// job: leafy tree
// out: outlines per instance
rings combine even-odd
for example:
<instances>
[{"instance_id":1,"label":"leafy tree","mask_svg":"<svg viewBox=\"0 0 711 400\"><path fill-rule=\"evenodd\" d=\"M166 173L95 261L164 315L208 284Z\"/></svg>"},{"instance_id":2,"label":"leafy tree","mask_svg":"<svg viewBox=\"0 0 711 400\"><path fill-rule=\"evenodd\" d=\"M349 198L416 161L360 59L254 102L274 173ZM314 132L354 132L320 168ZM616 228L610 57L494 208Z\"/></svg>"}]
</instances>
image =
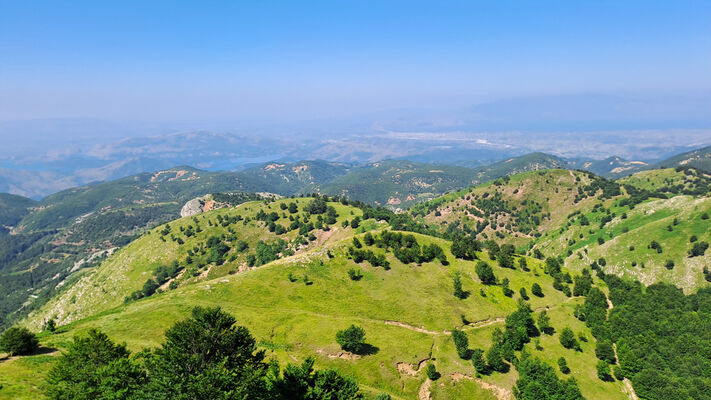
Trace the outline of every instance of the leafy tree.
<instances>
[{"instance_id":1,"label":"leafy tree","mask_svg":"<svg viewBox=\"0 0 711 400\"><path fill-rule=\"evenodd\" d=\"M441 376L439 372L436 371L436 366L432 363L428 363L426 370L426 373L429 379L433 381L438 379Z\"/></svg>"},{"instance_id":2,"label":"leafy tree","mask_svg":"<svg viewBox=\"0 0 711 400\"><path fill-rule=\"evenodd\" d=\"M608 363L602 360L601 360L597 362L596 367L598 378L604 381L613 381L613 379L610 373L610 367Z\"/></svg>"},{"instance_id":3,"label":"leafy tree","mask_svg":"<svg viewBox=\"0 0 711 400\"><path fill-rule=\"evenodd\" d=\"M583 269L583 274L574 278L574 282L573 295L576 296L585 296L592 286L592 278L587 269Z\"/></svg>"},{"instance_id":4,"label":"leafy tree","mask_svg":"<svg viewBox=\"0 0 711 400\"><path fill-rule=\"evenodd\" d=\"M358 281L358 280L362 279L363 276L361 272L360 271L355 269L356 268L352 268L348 270L348 272L349 278L354 281Z\"/></svg>"},{"instance_id":5,"label":"leafy tree","mask_svg":"<svg viewBox=\"0 0 711 400\"><path fill-rule=\"evenodd\" d=\"M309 213L314 215L319 214L323 214L327 212L327 204L325 200L321 197L317 197L304 207L304 210Z\"/></svg>"},{"instance_id":6,"label":"leafy tree","mask_svg":"<svg viewBox=\"0 0 711 400\"><path fill-rule=\"evenodd\" d=\"M336 333L336 340L343 350L357 354L361 353L366 349L365 338L365 332L363 328L353 325Z\"/></svg>"},{"instance_id":7,"label":"leafy tree","mask_svg":"<svg viewBox=\"0 0 711 400\"><path fill-rule=\"evenodd\" d=\"M565 380L560 380L552 367L527 353L523 352L520 362L516 365L519 377L514 387L514 394L517 400L584 400L576 381L572 378Z\"/></svg>"},{"instance_id":8,"label":"leafy tree","mask_svg":"<svg viewBox=\"0 0 711 400\"><path fill-rule=\"evenodd\" d=\"M558 360L558 364L560 371L564 374L569 374L570 372L570 368L568 367L566 359L564 357L560 357Z\"/></svg>"},{"instance_id":9,"label":"leafy tree","mask_svg":"<svg viewBox=\"0 0 711 400\"><path fill-rule=\"evenodd\" d=\"M529 270L526 259L525 257L521 257L519 260L519 267L524 271L529 271Z\"/></svg>"},{"instance_id":10,"label":"leafy tree","mask_svg":"<svg viewBox=\"0 0 711 400\"><path fill-rule=\"evenodd\" d=\"M391 400L391 396L389 394L385 393L381 393L377 395L375 399L378 400Z\"/></svg>"},{"instance_id":11,"label":"leafy tree","mask_svg":"<svg viewBox=\"0 0 711 400\"><path fill-rule=\"evenodd\" d=\"M509 366L504 360L502 355L500 346L497 344L493 344L489 349L486 354L487 362L490 368L495 371L503 373L508 372Z\"/></svg>"},{"instance_id":12,"label":"leafy tree","mask_svg":"<svg viewBox=\"0 0 711 400\"><path fill-rule=\"evenodd\" d=\"M470 351L468 345L468 336L462 331L455 329L452 332L452 337L459 357L463 359L470 359Z\"/></svg>"},{"instance_id":13,"label":"leafy tree","mask_svg":"<svg viewBox=\"0 0 711 400\"><path fill-rule=\"evenodd\" d=\"M479 278L483 284L488 285L492 285L496 283L496 278L494 274L493 269L486 263L482 261L478 263L475 270Z\"/></svg>"},{"instance_id":14,"label":"leafy tree","mask_svg":"<svg viewBox=\"0 0 711 400\"><path fill-rule=\"evenodd\" d=\"M536 296L539 297L543 297L544 295L541 286L537 283L533 283L532 287L531 288L531 293Z\"/></svg>"},{"instance_id":15,"label":"leafy tree","mask_svg":"<svg viewBox=\"0 0 711 400\"><path fill-rule=\"evenodd\" d=\"M693 244L691 249L689 251L689 257L703 256L704 255L706 250L708 249L709 245L707 242L703 241L701 242L697 242Z\"/></svg>"},{"instance_id":16,"label":"leafy tree","mask_svg":"<svg viewBox=\"0 0 711 400\"><path fill-rule=\"evenodd\" d=\"M43 327L43 330L53 333L56 331L56 322L54 318L49 318L45 323Z\"/></svg>"},{"instance_id":17,"label":"leafy tree","mask_svg":"<svg viewBox=\"0 0 711 400\"><path fill-rule=\"evenodd\" d=\"M554 330L550 323L550 318L547 314L547 310L542 310L538 318L538 329L542 332L546 334L551 335L554 333Z\"/></svg>"},{"instance_id":18,"label":"leafy tree","mask_svg":"<svg viewBox=\"0 0 711 400\"><path fill-rule=\"evenodd\" d=\"M245 327L235 325L235 318L222 311L219 307L209 308L195 307L192 311L192 317L176 323L166 331L164 344L145 360L150 379L141 397L149 399L226 399L239 398L262 399L267 398L266 378L268 366L264 361L264 350L257 351L256 341Z\"/></svg>"},{"instance_id":19,"label":"leafy tree","mask_svg":"<svg viewBox=\"0 0 711 400\"><path fill-rule=\"evenodd\" d=\"M497 261L500 267L505 268L509 268L513 269L514 267L514 260L511 254L507 252L500 251L497 257Z\"/></svg>"},{"instance_id":20,"label":"leafy tree","mask_svg":"<svg viewBox=\"0 0 711 400\"><path fill-rule=\"evenodd\" d=\"M454 296L458 298L459 299L463 299L467 297L467 292L465 292L462 288L460 273L458 271L456 272L455 272L452 278L453 280Z\"/></svg>"},{"instance_id":21,"label":"leafy tree","mask_svg":"<svg viewBox=\"0 0 711 400\"><path fill-rule=\"evenodd\" d=\"M503 294L507 297L512 297L514 293L514 292L509 286L509 282L508 278L504 278L501 283Z\"/></svg>"},{"instance_id":22,"label":"leafy tree","mask_svg":"<svg viewBox=\"0 0 711 400\"><path fill-rule=\"evenodd\" d=\"M616 359L614 351L613 344L608 340L602 340L597 342L595 352L597 358L604 361L608 362L610 364L616 364Z\"/></svg>"},{"instance_id":23,"label":"leafy tree","mask_svg":"<svg viewBox=\"0 0 711 400\"><path fill-rule=\"evenodd\" d=\"M129 399L136 398L147 379L145 371L133 360L129 358L129 352L124 344L118 345L112 342L105 333L92 328L85 337L75 336L72 343L68 347L68 351L59 357L54 367L49 371L47 380L48 386L46 393L49 398L57 400L66 399L86 400L95 399Z\"/></svg>"},{"instance_id":24,"label":"leafy tree","mask_svg":"<svg viewBox=\"0 0 711 400\"><path fill-rule=\"evenodd\" d=\"M576 351L580 351L580 345L577 340L572 330L568 327L562 329L559 338L560 343L564 347L568 349L575 349Z\"/></svg>"},{"instance_id":25,"label":"leafy tree","mask_svg":"<svg viewBox=\"0 0 711 400\"><path fill-rule=\"evenodd\" d=\"M484 359L484 350L478 348L471 351L471 358L474 366L478 374L487 375L491 372L489 367Z\"/></svg>"},{"instance_id":26,"label":"leafy tree","mask_svg":"<svg viewBox=\"0 0 711 400\"><path fill-rule=\"evenodd\" d=\"M0 337L0 350L8 353L11 355L28 355L33 353L39 348L39 342L34 333L33 333L26 328L17 326L7 329Z\"/></svg>"},{"instance_id":27,"label":"leafy tree","mask_svg":"<svg viewBox=\"0 0 711 400\"><path fill-rule=\"evenodd\" d=\"M359 392L358 384L350 378L343 377L336 371L332 369L318 371L313 369L314 361L310 356L300 365L287 364L279 377L278 366L273 363L270 367L270 373L267 379L272 387L270 399L281 400L358 400L363 399L363 395Z\"/></svg>"},{"instance_id":28,"label":"leafy tree","mask_svg":"<svg viewBox=\"0 0 711 400\"><path fill-rule=\"evenodd\" d=\"M525 300L529 300L529 297L525 288L520 288L519 293L521 297L521 299Z\"/></svg>"}]
</instances>

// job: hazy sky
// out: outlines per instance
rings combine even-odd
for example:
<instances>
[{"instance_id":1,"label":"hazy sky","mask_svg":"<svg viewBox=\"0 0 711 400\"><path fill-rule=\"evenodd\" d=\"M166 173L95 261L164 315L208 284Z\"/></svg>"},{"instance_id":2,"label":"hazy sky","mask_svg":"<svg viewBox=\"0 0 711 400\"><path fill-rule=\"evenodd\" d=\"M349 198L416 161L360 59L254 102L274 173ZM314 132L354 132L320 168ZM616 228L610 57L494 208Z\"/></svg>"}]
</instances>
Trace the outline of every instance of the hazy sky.
<instances>
[{"instance_id":1,"label":"hazy sky","mask_svg":"<svg viewBox=\"0 0 711 400\"><path fill-rule=\"evenodd\" d=\"M0 120L69 117L170 120L218 118L312 118L344 115L407 107L452 107L508 97L572 93L655 94L708 94L711 90L711 1L491 1L487 2L307 1L36 1L0 0Z\"/></svg>"}]
</instances>

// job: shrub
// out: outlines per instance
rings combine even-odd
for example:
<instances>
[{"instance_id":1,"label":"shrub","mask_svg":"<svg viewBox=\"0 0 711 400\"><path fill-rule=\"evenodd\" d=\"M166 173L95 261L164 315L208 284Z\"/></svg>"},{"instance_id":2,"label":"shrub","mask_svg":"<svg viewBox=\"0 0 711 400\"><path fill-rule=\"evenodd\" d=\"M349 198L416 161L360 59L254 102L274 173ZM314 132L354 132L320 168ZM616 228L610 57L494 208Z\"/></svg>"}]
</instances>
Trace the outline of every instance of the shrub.
<instances>
[{"instance_id":1,"label":"shrub","mask_svg":"<svg viewBox=\"0 0 711 400\"><path fill-rule=\"evenodd\" d=\"M4 351L12 355L28 355L33 353L39 348L39 342L34 333L33 333L24 327L11 327L4 332L0 338L0 350Z\"/></svg>"},{"instance_id":2,"label":"shrub","mask_svg":"<svg viewBox=\"0 0 711 400\"><path fill-rule=\"evenodd\" d=\"M534 283L531 288L531 293L536 296L539 297L543 297L544 295L541 287L538 283Z\"/></svg>"},{"instance_id":3,"label":"shrub","mask_svg":"<svg viewBox=\"0 0 711 400\"><path fill-rule=\"evenodd\" d=\"M476 267L476 272L479 278L483 284L488 285L492 285L496 283L496 278L491 267L487 263L483 262L479 262Z\"/></svg>"},{"instance_id":4,"label":"shrub","mask_svg":"<svg viewBox=\"0 0 711 400\"><path fill-rule=\"evenodd\" d=\"M581 351L580 346L573 332L570 328L566 327L561 331L560 335L559 340L562 346L568 349L574 349L577 351Z\"/></svg>"},{"instance_id":5,"label":"shrub","mask_svg":"<svg viewBox=\"0 0 711 400\"><path fill-rule=\"evenodd\" d=\"M611 375L610 374L610 367L608 363L604 361L600 360L596 365L596 367L598 378L604 381L611 381L613 380Z\"/></svg>"},{"instance_id":6,"label":"shrub","mask_svg":"<svg viewBox=\"0 0 711 400\"><path fill-rule=\"evenodd\" d=\"M570 372L570 368L568 367L566 359L564 357L560 357L558 360L558 364L560 371L564 374L569 374Z\"/></svg>"},{"instance_id":7,"label":"shrub","mask_svg":"<svg viewBox=\"0 0 711 400\"><path fill-rule=\"evenodd\" d=\"M466 334L462 331L455 329L452 332L453 340L458 354L460 358L465 359L469 359L471 355L468 346L468 338Z\"/></svg>"},{"instance_id":8,"label":"shrub","mask_svg":"<svg viewBox=\"0 0 711 400\"><path fill-rule=\"evenodd\" d=\"M362 352L365 348L365 332L363 328L353 325L336 333L336 340L343 350L357 354Z\"/></svg>"},{"instance_id":9,"label":"shrub","mask_svg":"<svg viewBox=\"0 0 711 400\"><path fill-rule=\"evenodd\" d=\"M428 378L433 381L438 379L440 376L439 372L436 371L436 367L432 363L428 363L426 370L426 373Z\"/></svg>"}]
</instances>

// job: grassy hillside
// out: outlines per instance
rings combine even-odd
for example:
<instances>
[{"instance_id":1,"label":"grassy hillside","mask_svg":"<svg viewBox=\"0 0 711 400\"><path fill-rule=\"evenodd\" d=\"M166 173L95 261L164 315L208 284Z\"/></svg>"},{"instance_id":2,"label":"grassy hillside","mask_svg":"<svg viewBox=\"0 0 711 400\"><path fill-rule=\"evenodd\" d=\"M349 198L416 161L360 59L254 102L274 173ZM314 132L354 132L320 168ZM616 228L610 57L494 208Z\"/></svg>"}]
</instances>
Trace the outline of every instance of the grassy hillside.
<instances>
[{"instance_id":1,"label":"grassy hillside","mask_svg":"<svg viewBox=\"0 0 711 400\"><path fill-rule=\"evenodd\" d=\"M446 195L429 202L413 207L411 213L427 223L436 227L442 232L452 232L458 230L473 234L480 240L492 239L503 240L519 246L527 245L548 230L555 229L563 222L572 209L591 208L595 198L586 192L579 193L577 189L586 187L599 180L586 173L560 170L523 173L504 178L469 189Z\"/></svg>"},{"instance_id":2,"label":"grassy hillside","mask_svg":"<svg viewBox=\"0 0 711 400\"><path fill-rule=\"evenodd\" d=\"M516 294L507 298L499 285L483 285L474 269L478 262L453 258L450 241L413 233L413 238L421 248L435 244L444 250L448 266L438 261L405 264L390 250L367 244L366 233L377 236L387 225L368 218L355 228L342 226L345 219L352 221L362 210L337 203L328 203L339 215L327 231L314 229L311 244L255 269L243 266L256 241L277 239L264 221L254 221L260 211L286 213L274 223L286 224L290 212L280 207L299 200L296 215L301 215L310 198L247 203L233 209L212 211L170 223L170 233L163 235L163 225L108 258L103 264L26 322L35 327L50 315L65 323L58 334L42 336L43 345L53 348L64 348L71 336L97 326L119 341L125 341L133 351L160 343L163 331L177 320L186 316L194 305L219 305L237 317L238 323L248 326L268 355L286 363L315 356L319 367L329 366L356 378L369 399L384 391L399 399L431 398L454 399L466 396L484 399L511 398L511 388L516 379L516 370L478 377L471 362L458 357L450 332L456 327L466 332L471 348L489 348L493 329L504 326L504 318L516 309L520 288L530 289L535 282L541 285L545 296L529 298L536 315L546 308L557 331L566 326L591 339L589 328L572 317L574 306L583 302L581 297L567 297L553 287L553 278L543 273L543 262L527 257L528 270L500 268L483 251L475 254L480 260L492 265L499 283L506 277ZM158 265L177 261L183 267L185 249L224 233L223 242L231 247L223 265L209 264L187 277L188 266L175 279L177 286L160 293L124 304L123 298L142 286ZM525 348L554 365L558 357L565 356L586 398L625 399L621 383L603 383L596 377L594 344L583 342L581 353L562 348L557 335L540 337L540 350L531 342ZM0 361L1 397L37 398L43 375L54 361L52 355ZM335 332L352 324L364 327L371 354L357 357L341 351L335 341ZM384 256L390 267L373 267L367 260L357 264L350 255L354 235L364 244L362 248ZM453 295L452 275L458 271L467 297L460 300ZM429 360L443 376L437 382L430 382L422 369ZM249 242L249 250L233 258L233 229L238 240ZM198 224L202 231L192 236L185 235L189 226ZM280 235L291 241L297 238L297 229ZM363 276L356 281L348 278L352 268ZM171 239L171 235L184 240L182 245ZM216 224L219 214L227 224Z\"/></svg>"},{"instance_id":3,"label":"grassy hillside","mask_svg":"<svg viewBox=\"0 0 711 400\"><path fill-rule=\"evenodd\" d=\"M547 256L561 257L569 267L578 270L604 257L603 269L608 273L633 277L646 284L662 281L673 283L688 292L707 284L702 268L711 260L711 252L695 257L688 257L692 235L699 242L710 242L708 224L702 217L709 212L711 181L704 173L694 169L666 169L641 172L617 182L605 180L583 172L556 170L521 174L447 195L412 208L410 213L444 233L473 233L479 240L493 239L524 248L531 254L537 249ZM664 253L648 248L652 241L659 243ZM675 267L667 266L670 259Z\"/></svg>"}]
</instances>

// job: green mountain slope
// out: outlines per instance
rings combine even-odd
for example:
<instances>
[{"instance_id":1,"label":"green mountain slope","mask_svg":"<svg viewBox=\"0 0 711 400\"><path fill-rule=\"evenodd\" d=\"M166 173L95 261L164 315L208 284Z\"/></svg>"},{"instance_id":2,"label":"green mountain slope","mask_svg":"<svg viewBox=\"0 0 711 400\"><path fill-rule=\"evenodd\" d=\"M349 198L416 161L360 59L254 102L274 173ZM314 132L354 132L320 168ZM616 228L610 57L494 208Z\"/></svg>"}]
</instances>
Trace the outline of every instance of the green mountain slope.
<instances>
[{"instance_id":1,"label":"green mountain slope","mask_svg":"<svg viewBox=\"0 0 711 400\"><path fill-rule=\"evenodd\" d=\"M463 191L450 194L412 208L411 213L422 221L435 227L441 232L475 234L480 240L493 239L506 242L525 249L531 254L537 250L548 256L561 257L569 268L579 270L604 257L604 271L622 276L632 276L646 284L662 281L672 283L688 292L707 284L702 268L711 261L711 251L699 257L688 257L691 235L699 242L711 242L708 224L702 217L709 212L711 181L704 173L692 169L676 170L668 169L641 172L618 182L609 181L584 172L558 170L521 174ZM653 240L659 243L664 253L647 248ZM674 263L674 267L666 268L669 261Z\"/></svg>"},{"instance_id":2,"label":"green mountain slope","mask_svg":"<svg viewBox=\"0 0 711 400\"><path fill-rule=\"evenodd\" d=\"M0 236L8 234L13 227L27 214L30 212L30 208L35 205L35 201L31 199L16 195L4 193L0 193Z\"/></svg>"},{"instance_id":3,"label":"green mountain slope","mask_svg":"<svg viewBox=\"0 0 711 400\"><path fill-rule=\"evenodd\" d=\"M281 254L281 258L255 268L244 268L249 254L257 254L259 240L271 243L279 238L291 244L301 235L298 228L280 235L269 231L269 222L254 219L259 215L277 212L275 224L286 225L289 216L304 218L304 211L311 198L246 203L231 209L216 210L171 222L169 233L163 224L113 255L28 320L29 326L37 327L50 316L65 324L58 334L43 337L44 345L62 348L71 336L96 326L134 350L158 344L164 329L187 314L193 305L220 305L238 318L238 323L248 326L270 357L283 361L300 361L312 355L320 367L331 367L356 378L369 399L384 391L399 399L415 399L421 396L453 400L463 395L492 400L500 396L510 396L517 376L515 369L478 378L471 361L459 359L450 331L458 327L468 336L470 348L489 348L493 330L505 326L505 317L516 310L519 295L505 296L500 286L483 284L476 273L477 261L457 260L450 251L450 241L419 234L411 234L420 248L434 244L443 249L448 262L402 263L395 251L368 244L366 233L378 238L388 224L365 218L355 229L342 223L363 214L361 209L330 202L337 215L329 230L313 229L310 244ZM585 324L571 317L576 304L582 304L582 297L567 297L553 287L553 278L543 273L543 262L526 256L528 271L498 267L485 252L475 252L479 259L491 265L500 283L506 277L515 293L536 283L542 286L544 297L531 296L529 301L536 314L546 309L557 331L568 325L589 339L592 335ZM594 344L583 342L581 353L562 348L556 336L541 336L538 350L532 341L525 348L551 364L564 355L584 395L590 398L624 399L621 382L603 383L596 377ZM358 356L343 352L335 342L335 332L352 324L361 325L366 331L367 343L372 346L371 355ZM125 303L123 299L153 277L159 265L169 265L176 260L182 271L163 283L165 291ZM210 256L212 247L186 264L187 251L207 244L211 236L230 247L220 262L193 269L198 261ZM52 363L52 357L38 359L32 367L10 363L0 364L0 373L15 376L28 368L37 374L28 381L37 383ZM363 244L362 248L384 256L390 267L375 267L366 261L357 264L351 256L354 235ZM464 290L470 294L463 300L452 295L452 275L459 271ZM442 376L435 384L425 377L424 364L434 362ZM21 382L9 387L17 393L33 393ZM238 253L236 243L243 240L249 244L246 251ZM348 278L352 268L363 276L356 281ZM295 214L289 211L288 204L299 200ZM311 214L309 221L318 221L318 215ZM522 257L513 255L517 265Z\"/></svg>"},{"instance_id":4,"label":"green mountain slope","mask_svg":"<svg viewBox=\"0 0 711 400\"><path fill-rule=\"evenodd\" d=\"M655 168L673 168L678 166L687 167L693 167L707 172L711 172L711 146L707 146L699 149L673 156L654 165Z\"/></svg>"}]
</instances>

